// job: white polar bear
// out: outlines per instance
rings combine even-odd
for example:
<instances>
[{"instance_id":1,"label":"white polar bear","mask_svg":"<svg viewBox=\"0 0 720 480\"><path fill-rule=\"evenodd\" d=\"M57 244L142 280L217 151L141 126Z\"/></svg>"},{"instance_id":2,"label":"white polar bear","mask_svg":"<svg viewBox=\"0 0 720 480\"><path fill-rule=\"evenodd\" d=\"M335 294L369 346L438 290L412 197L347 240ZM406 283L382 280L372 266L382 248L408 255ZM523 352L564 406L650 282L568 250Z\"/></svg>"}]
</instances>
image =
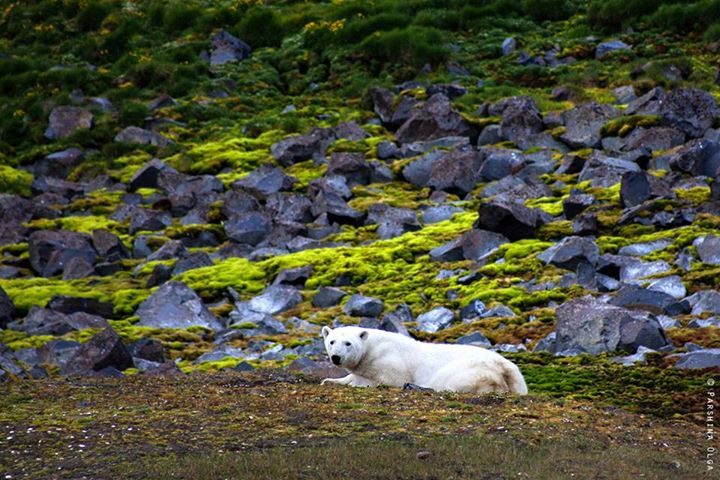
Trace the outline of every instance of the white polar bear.
<instances>
[{"instance_id":1,"label":"white polar bear","mask_svg":"<svg viewBox=\"0 0 720 480\"><path fill-rule=\"evenodd\" d=\"M528 390L524 378L516 365L495 352L479 347L466 345L436 344L420 342L399 334L378 330L350 326L333 329L323 327L322 332L326 349L333 364L349 370L350 374L342 378L328 378L322 381L354 386L372 386L385 385L399 387L409 383L439 391L449 391L475 393L500 392L509 392L521 395L527 394Z\"/></svg>"}]
</instances>

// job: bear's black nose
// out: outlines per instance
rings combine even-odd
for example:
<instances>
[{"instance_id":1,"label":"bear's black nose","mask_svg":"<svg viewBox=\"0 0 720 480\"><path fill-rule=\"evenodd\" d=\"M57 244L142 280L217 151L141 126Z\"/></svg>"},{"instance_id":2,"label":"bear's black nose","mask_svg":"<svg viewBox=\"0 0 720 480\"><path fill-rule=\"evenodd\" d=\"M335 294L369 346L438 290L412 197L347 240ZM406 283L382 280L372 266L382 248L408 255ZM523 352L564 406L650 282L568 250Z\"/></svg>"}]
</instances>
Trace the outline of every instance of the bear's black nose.
<instances>
[{"instance_id":1,"label":"bear's black nose","mask_svg":"<svg viewBox=\"0 0 720 480\"><path fill-rule=\"evenodd\" d=\"M332 355L331 358L332 363L336 365L340 365L341 361L341 357L337 355Z\"/></svg>"}]
</instances>

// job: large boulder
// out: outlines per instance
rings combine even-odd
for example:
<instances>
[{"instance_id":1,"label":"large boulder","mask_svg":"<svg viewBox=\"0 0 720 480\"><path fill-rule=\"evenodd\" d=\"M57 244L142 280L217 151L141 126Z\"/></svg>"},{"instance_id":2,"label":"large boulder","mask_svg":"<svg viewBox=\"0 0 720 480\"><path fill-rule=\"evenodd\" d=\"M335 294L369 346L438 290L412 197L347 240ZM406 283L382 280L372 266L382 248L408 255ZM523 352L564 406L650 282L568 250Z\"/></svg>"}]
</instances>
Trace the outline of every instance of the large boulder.
<instances>
[{"instance_id":1,"label":"large boulder","mask_svg":"<svg viewBox=\"0 0 720 480\"><path fill-rule=\"evenodd\" d=\"M366 185L370 183L372 170L363 153L359 152L333 152L330 156L327 173L329 175L338 175L344 177L348 186L351 188L357 185Z\"/></svg>"},{"instance_id":2,"label":"large boulder","mask_svg":"<svg viewBox=\"0 0 720 480\"><path fill-rule=\"evenodd\" d=\"M183 283L178 281L171 281L162 285L145 300L139 306L135 313L139 316L138 326L147 326L159 328L187 328L191 326L200 326L216 330L222 328L221 324L207 308L201 299L193 290Z\"/></svg>"},{"instance_id":3,"label":"large boulder","mask_svg":"<svg viewBox=\"0 0 720 480\"><path fill-rule=\"evenodd\" d=\"M55 231L41 230L30 235L29 240L30 263L35 271L40 275L46 277L51 277L63 271L72 258L80 258L93 265L97 257L96 253L88 237L78 232L62 230Z\"/></svg>"},{"instance_id":4,"label":"large boulder","mask_svg":"<svg viewBox=\"0 0 720 480\"><path fill-rule=\"evenodd\" d=\"M159 159L153 158L148 162L137 170L133 175L128 186L130 191L134 191L141 188L158 188L158 178L161 172L168 170L175 173L179 173L175 169L169 166Z\"/></svg>"},{"instance_id":5,"label":"large boulder","mask_svg":"<svg viewBox=\"0 0 720 480\"><path fill-rule=\"evenodd\" d=\"M505 139L517 143L522 142L525 138L543 131L544 127L543 123L539 110L532 99L521 104L515 103L509 104L502 113L502 119L500 125L500 135Z\"/></svg>"},{"instance_id":6,"label":"large boulder","mask_svg":"<svg viewBox=\"0 0 720 480\"><path fill-rule=\"evenodd\" d=\"M455 149L433 162L427 183L428 186L434 189L456 194L463 197L471 192L475 187L477 183L476 173L480 166L480 158L475 150L472 146L467 145Z\"/></svg>"},{"instance_id":7,"label":"large boulder","mask_svg":"<svg viewBox=\"0 0 720 480\"><path fill-rule=\"evenodd\" d=\"M574 299L560 306L556 312L557 331L556 351L577 350L595 355L601 353L621 350L634 354L640 345L657 350L669 344L664 332L657 319L650 315L637 315L625 309L607 304L589 296Z\"/></svg>"},{"instance_id":8,"label":"large boulder","mask_svg":"<svg viewBox=\"0 0 720 480\"><path fill-rule=\"evenodd\" d=\"M61 371L62 375L81 375L99 371L111 367L121 371L134 366L131 354L123 343L121 337L111 328L109 327L97 334L75 351L74 355L62 366Z\"/></svg>"},{"instance_id":9,"label":"large boulder","mask_svg":"<svg viewBox=\"0 0 720 480\"><path fill-rule=\"evenodd\" d=\"M255 246L264 240L272 230L272 222L268 215L264 213L251 211L247 212L238 213L234 215L224 223L224 227L226 234L229 239L239 243Z\"/></svg>"},{"instance_id":10,"label":"large boulder","mask_svg":"<svg viewBox=\"0 0 720 480\"><path fill-rule=\"evenodd\" d=\"M53 109L49 117L49 125L44 134L46 138L53 140L59 139L67 137L80 130L90 129L92 126L93 116L90 110L84 108L72 106L60 106Z\"/></svg>"},{"instance_id":11,"label":"large boulder","mask_svg":"<svg viewBox=\"0 0 720 480\"><path fill-rule=\"evenodd\" d=\"M118 236L107 230L103 229L94 229L92 236L92 242L95 249L99 255L109 262L113 262L128 258L130 257L130 253Z\"/></svg>"},{"instance_id":12,"label":"large boulder","mask_svg":"<svg viewBox=\"0 0 720 480\"><path fill-rule=\"evenodd\" d=\"M686 301L680 302L674 297L666 293L656 290L646 289L636 285L626 285L618 291L616 295L609 303L616 306L630 309L647 311L656 315L664 314L672 316L689 313L690 311L690 304Z\"/></svg>"},{"instance_id":13,"label":"large boulder","mask_svg":"<svg viewBox=\"0 0 720 480\"><path fill-rule=\"evenodd\" d=\"M509 176L516 172L526 159L520 150L502 148L488 147L482 147L479 152L482 159L480 167L476 170L478 179L485 181L491 181L500 180Z\"/></svg>"},{"instance_id":14,"label":"large boulder","mask_svg":"<svg viewBox=\"0 0 720 480\"><path fill-rule=\"evenodd\" d=\"M532 236L538 228L549 221L549 216L540 210L529 208L520 203L501 199L495 199L479 204L478 219L473 226L478 229L482 229L501 234L513 241Z\"/></svg>"},{"instance_id":15,"label":"large boulder","mask_svg":"<svg viewBox=\"0 0 720 480\"><path fill-rule=\"evenodd\" d=\"M238 62L243 60L250 56L252 50L250 46L241 40L222 29L216 34L211 37L210 66L214 67L226 64L232 62Z\"/></svg>"},{"instance_id":16,"label":"large boulder","mask_svg":"<svg viewBox=\"0 0 720 480\"><path fill-rule=\"evenodd\" d=\"M667 197L672 196L672 192L662 180L651 175L644 171L628 171L621 176L621 187L620 194L621 202L624 207L634 207L639 205L652 198Z\"/></svg>"},{"instance_id":17,"label":"large boulder","mask_svg":"<svg viewBox=\"0 0 720 480\"><path fill-rule=\"evenodd\" d=\"M609 120L616 117L619 113L612 106L599 104L592 102L574 108L563 113L563 118L566 130L560 137L562 141L572 148L595 148L599 147L601 138L601 129Z\"/></svg>"},{"instance_id":18,"label":"large boulder","mask_svg":"<svg viewBox=\"0 0 720 480\"><path fill-rule=\"evenodd\" d=\"M672 150L665 155L652 159L658 168L671 169L697 176L701 175L703 176L714 177L719 173L720 167L720 143L707 139L694 139Z\"/></svg>"},{"instance_id":19,"label":"large boulder","mask_svg":"<svg viewBox=\"0 0 720 480\"><path fill-rule=\"evenodd\" d=\"M716 100L710 93L698 89L688 88L673 90L666 95L659 111L665 125L674 127L682 131L691 138L701 137L713 124L715 120L720 114L720 109Z\"/></svg>"},{"instance_id":20,"label":"large boulder","mask_svg":"<svg viewBox=\"0 0 720 480\"><path fill-rule=\"evenodd\" d=\"M422 140L428 140L451 136L465 136L473 139L477 137L477 130L464 119L461 114L454 109L446 95L439 93L430 97L396 132L397 139L402 143L407 143Z\"/></svg>"}]
</instances>

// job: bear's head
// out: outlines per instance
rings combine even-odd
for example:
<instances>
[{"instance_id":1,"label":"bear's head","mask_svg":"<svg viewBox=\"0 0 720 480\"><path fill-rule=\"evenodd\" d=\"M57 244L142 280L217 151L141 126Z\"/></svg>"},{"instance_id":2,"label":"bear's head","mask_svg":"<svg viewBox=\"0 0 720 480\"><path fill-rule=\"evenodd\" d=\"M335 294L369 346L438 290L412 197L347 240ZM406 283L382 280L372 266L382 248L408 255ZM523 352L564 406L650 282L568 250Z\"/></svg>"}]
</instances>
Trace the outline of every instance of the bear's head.
<instances>
[{"instance_id":1,"label":"bear's head","mask_svg":"<svg viewBox=\"0 0 720 480\"><path fill-rule=\"evenodd\" d=\"M351 370L357 367L362 359L364 352L364 343L368 337L368 331L357 327L342 327L333 330L326 326L322 328L322 333L326 350L333 364Z\"/></svg>"}]
</instances>

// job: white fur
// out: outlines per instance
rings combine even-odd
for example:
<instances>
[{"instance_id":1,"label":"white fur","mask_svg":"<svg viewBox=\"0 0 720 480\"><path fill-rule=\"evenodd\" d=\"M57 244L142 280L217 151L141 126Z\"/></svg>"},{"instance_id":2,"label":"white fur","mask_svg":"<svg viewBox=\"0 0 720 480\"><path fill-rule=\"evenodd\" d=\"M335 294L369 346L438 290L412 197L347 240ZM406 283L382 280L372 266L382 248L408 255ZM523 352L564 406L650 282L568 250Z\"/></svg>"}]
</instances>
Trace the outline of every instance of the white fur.
<instances>
[{"instance_id":1,"label":"white fur","mask_svg":"<svg viewBox=\"0 0 720 480\"><path fill-rule=\"evenodd\" d=\"M336 379L329 378L322 381L354 386L372 386L385 385L397 387L410 383L440 391L468 392L472 393L507 392L523 395L528 392L524 378L516 365L495 352L476 346L424 343L396 333L350 326L333 329L323 326L322 333L327 352L331 359L335 356L339 365L352 372L345 377Z\"/></svg>"}]
</instances>

